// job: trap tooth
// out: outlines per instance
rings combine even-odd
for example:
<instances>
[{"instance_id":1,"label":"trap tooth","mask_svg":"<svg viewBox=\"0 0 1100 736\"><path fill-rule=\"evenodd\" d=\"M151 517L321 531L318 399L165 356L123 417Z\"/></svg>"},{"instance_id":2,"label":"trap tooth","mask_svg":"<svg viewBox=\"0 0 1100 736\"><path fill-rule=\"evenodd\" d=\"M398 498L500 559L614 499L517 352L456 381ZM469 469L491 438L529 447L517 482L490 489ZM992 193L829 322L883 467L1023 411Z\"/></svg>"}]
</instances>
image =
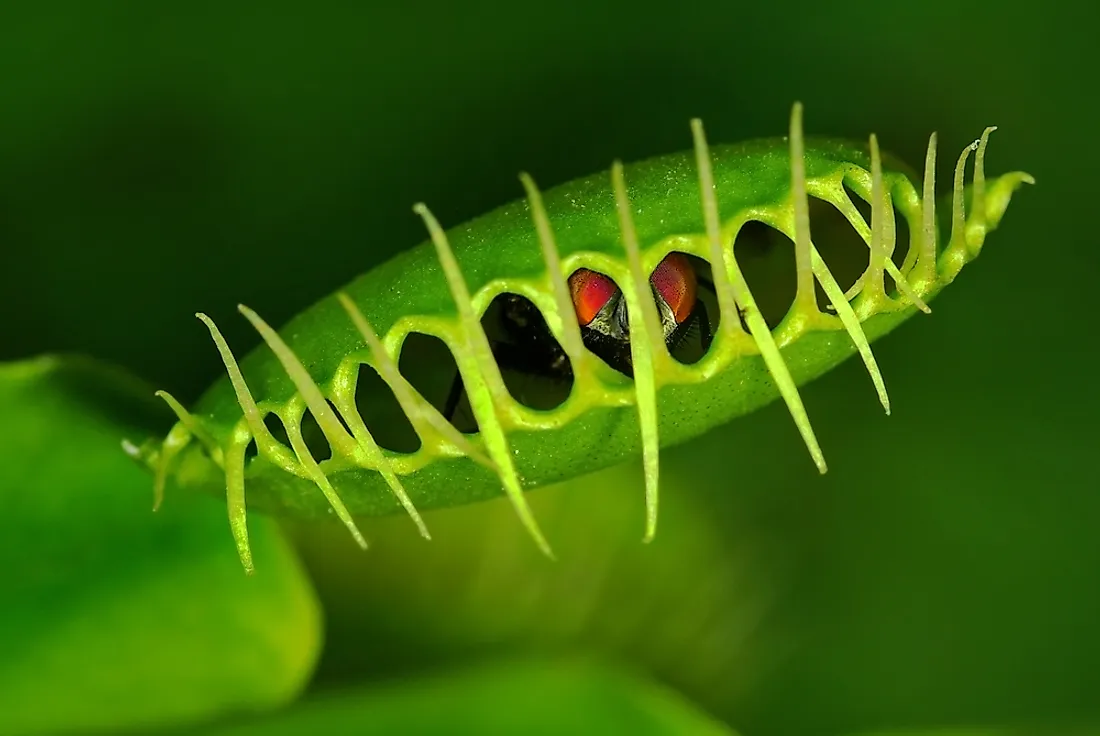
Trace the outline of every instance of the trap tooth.
<instances>
[{"instance_id":1,"label":"trap tooth","mask_svg":"<svg viewBox=\"0 0 1100 736\"><path fill-rule=\"evenodd\" d=\"M958 159L954 172L952 206L952 226L948 249L962 251L962 262L966 262L965 221L965 200L964 183L966 162L971 152L976 151L980 141L976 140L963 149Z\"/></svg>"},{"instance_id":2,"label":"trap tooth","mask_svg":"<svg viewBox=\"0 0 1100 736\"><path fill-rule=\"evenodd\" d=\"M363 549L367 548L367 543L336 491L312 455L302 436L301 429L301 416L297 416L294 421L284 421L291 446L310 479L316 484L326 498L340 520L348 530L359 547Z\"/></svg>"},{"instance_id":3,"label":"trap tooth","mask_svg":"<svg viewBox=\"0 0 1100 736\"><path fill-rule=\"evenodd\" d=\"M258 408L245 381L231 350L213 321L206 314L198 313L197 317L206 324L223 360L244 416L248 431L235 436L225 457L225 466L227 489L227 501L232 531L246 572L251 573L253 569L247 534L244 483L244 452L248 442L255 438L258 451L288 472L316 479L310 468L293 459L285 447L276 441L264 424ZM365 545L357 530L352 531L361 545ZM337 513L343 506L337 497ZM288 426L288 434L293 436L292 427Z\"/></svg>"},{"instance_id":4,"label":"trap tooth","mask_svg":"<svg viewBox=\"0 0 1100 736\"><path fill-rule=\"evenodd\" d=\"M842 190L838 197L831 202L845 217L861 237L871 252L872 250L872 230L852 201L847 192ZM885 270L894 280L900 292L922 311L928 314L931 310L927 304L912 287L902 272L890 258L885 258L883 265ZM872 271L871 263L844 293L846 300L851 301L863 291Z\"/></svg>"},{"instance_id":5,"label":"trap tooth","mask_svg":"<svg viewBox=\"0 0 1100 736\"><path fill-rule=\"evenodd\" d=\"M918 260L917 268L924 279L928 281L934 281L936 276L937 232L935 213L935 171L937 148L937 135L934 131L930 136L926 155L923 183L922 216L922 223L920 247L921 251Z\"/></svg>"},{"instance_id":6,"label":"trap tooth","mask_svg":"<svg viewBox=\"0 0 1100 736\"><path fill-rule=\"evenodd\" d=\"M176 425L170 430L161 447L161 453L155 470L154 481L154 500L152 509L154 512L158 511L163 502L167 475L173 461L190 442L193 433L182 423Z\"/></svg>"},{"instance_id":7,"label":"trap tooth","mask_svg":"<svg viewBox=\"0 0 1100 736\"><path fill-rule=\"evenodd\" d=\"M974 209L980 213L980 217L984 218L983 208L979 205L984 205L985 184L984 161L989 137L991 133L997 130L997 126L988 126L983 132L979 140L979 144L976 152L974 180L973 179L974 202Z\"/></svg>"},{"instance_id":8,"label":"trap tooth","mask_svg":"<svg viewBox=\"0 0 1100 736\"><path fill-rule=\"evenodd\" d=\"M813 272L828 297L850 338L860 354L886 414L890 414L890 402L881 373L859 319L838 283L825 262L811 242L811 252Z\"/></svg>"},{"instance_id":9,"label":"trap tooth","mask_svg":"<svg viewBox=\"0 0 1100 736\"><path fill-rule=\"evenodd\" d=\"M833 203L853 227L870 250L871 246L871 233L870 228L852 200L846 189L841 186L837 199ZM861 293L867 280L870 269L870 263L868 266L845 292L845 299L850 302Z\"/></svg>"},{"instance_id":10,"label":"trap tooth","mask_svg":"<svg viewBox=\"0 0 1100 736\"><path fill-rule=\"evenodd\" d=\"M885 188L879 147L876 134L871 134L870 139L872 179L871 198L872 221L870 228L870 262L868 268L847 294L857 293L869 301L872 310L876 310L880 304L890 301L885 292L885 274L889 273L894 280L899 292L925 313L930 313L930 309L908 282L891 258L896 242L896 231L895 216L891 199Z\"/></svg>"},{"instance_id":11,"label":"trap tooth","mask_svg":"<svg viewBox=\"0 0 1100 736\"><path fill-rule=\"evenodd\" d=\"M245 451L252 438L246 429L242 428L235 431L225 454L226 500L230 527L240 559L246 573L250 575L254 572L254 568L248 535L244 480Z\"/></svg>"},{"instance_id":12,"label":"trap tooth","mask_svg":"<svg viewBox=\"0 0 1100 736\"><path fill-rule=\"evenodd\" d=\"M986 231L985 184L984 161L989 135L996 130L996 126L990 126L984 130L979 140L975 158L975 167L973 181L972 221L967 223L966 232L967 243L971 258L976 257L980 252Z\"/></svg>"},{"instance_id":13,"label":"trap tooth","mask_svg":"<svg viewBox=\"0 0 1100 736\"><path fill-rule=\"evenodd\" d=\"M461 451L465 455L496 472L496 468L490 459L467 439L412 387L400 372L397 366L389 355L377 334L362 312L346 293L340 292L336 296L369 348L376 368L382 378L392 390L399 406L426 443L433 432Z\"/></svg>"},{"instance_id":14,"label":"trap tooth","mask_svg":"<svg viewBox=\"0 0 1100 736\"><path fill-rule=\"evenodd\" d=\"M792 108L789 130L791 176L795 215L795 247L797 288L794 303L796 310L808 315L818 313L814 288L810 249L810 232L805 173L803 129L802 121L803 109L801 102L796 102Z\"/></svg>"},{"instance_id":15,"label":"trap tooth","mask_svg":"<svg viewBox=\"0 0 1100 736\"><path fill-rule=\"evenodd\" d=\"M887 265L893 261L893 257L896 250L897 238L896 216L893 204L893 195L892 188L888 188L884 176L882 182L880 211L882 215L882 238L881 243L884 253L883 268L885 277ZM880 158L880 173L881 171L881 156Z\"/></svg>"},{"instance_id":16,"label":"trap tooth","mask_svg":"<svg viewBox=\"0 0 1100 736\"><path fill-rule=\"evenodd\" d=\"M455 357L467 389L467 394L488 451L495 464L503 486L521 521L541 551L553 560L554 555L537 522L525 498L503 427L498 416L499 393L505 389L481 323L474 314L468 289L445 234L435 217L422 202L412 208L423 220L428 230L460 317L463 332L473 355L455 353ZM493 387L500 387L496 392L490 385L491 378Z\"/></svg>"},{"instance_id":17,"label":"trap tooth","mask_svg":"<svg viewBox=\"0 0 1100 736\"><path fill-rule=\"evenodd\" d=\"M141 448L139 447L132 441L127 438L123 438L121 441L121 447L124 453L133 460L140 463L145 463L145 456Z\"/></svg>"},{"instance_id":18,"label":"trap tooth","mask_svg":"<svg viewBox=\"0 0 1100 736\"><path fill-rule=\"evenodd\" d=\"M880 152L876 134L871 134L870 139L872 184L871 197L871 246L869 273L862 294L870 297L872 304L880 304L886 300L884 275L886 262L890 260L884 241L885 197Z\"/></svg>"},{"instance_id":19,"label":"trap tooth","mask_svg":"<svg viewBox=\"0 0 1100 736\"><path fill-rule=\"evenodd\" d=\"M393 468L389 459L380 448L362 419L354 404L354 395L349 392L339 392L334 398L334 403L350 429L362 452L367 466L379 472L392 492L417 528L420 535L425 539L430 540L431 536L423 520Z\"/></svg>"},{"instance_id":20,"label":"trap tooth","mask_svg":"<svg viewBox=\"0 0 1100 736\"><path fill-rule=\"evenodd\" d=\"M244 305L239 305L238 309L254 327L275 355L308 407L331 446L334 453L353 460L358 445L342 426L318 387L294 353L271 327L252 310ZM366 548L366 542L336 491L329 482L302 440L299 421L285 422L294 452L310 477L318 485L339 518L349 530L361 548Z\"/></svg>"},{"instance_id":21,"label":"trap tooth","mask_svg":"<svg viewBox=\"0 0 1100 736\"><path fill-rule=\"evenodd\" d=\"M812 242L804 160L803 116L801 103L796 103L792 114L790 130L790 149L792 173L792 194L794 213L794 240L797 250L804 250L809 254L811 275L817 279L836 310L838 316L862 358L886 414L890 414L890 403L881 373L859 320L832 273ZM803 310L811 309L814 314L818 313L815 299L810 305L795 303ZM809 294L813 297L812 282Z\"/></svg>"},{"instance_id":22,"label":"trap tooth","mask_svg":"<svg viewBox=\"0 0 1100 736\"><path fill-rule=\"evenodd\" d=\"M922 236L922 231L920 225L912 230L911 235L911 242L901 266L897 268L901 274L906 274L907 281L915 276L918 280L921 274L915 267L920 256L922 248L920 244ZM907 283L911 291L916 292L915 288ZM903 215L907 225L909 225L908 218ZM918 202L917 208L918 214L920 211L920 205ZM903 197L907 198L909 193L903 193ZM893 274L888 267L887 272Z\"/></svg>"},{"instance_id":23,"label":"trap tooth","mask_svg":"<svg viewBox=\"0 0 1100 736\"><path fill-rule=\"evenodd\" d=\"M883 264L885 272L890 274L894 281L898 292L926 314L931 312L930 308L919 296L894 262L892 256L896 246L896 215L893 205L891 196L884 191L883 206L885 231L884 244L889 245L886 249L886 257ZM915 252L915 248L911 248L911 252Z\"/></svg>"},{"instance_id":24,"label":"trap tooth","mask_svg":"<svg viewBox=\"0 0 1100 736\"><path fill-rule=\"evenodd\" d=\"M659 355L664 356L664 348L657 354L656 344L661 331L655 304L650 296L651 290L642 266L640 251L625 184L622 162L615 160L611 172L612 184L618 212L623 244L626 251L630 274L630 290L624 292L628 300L627 306L628 314L641 315L641 320L634 319L633 325L642 329L631 329L629 335L643 451L646 514L644 541L649 542L655 537L658 510L659 443L656 398L656 361Z\"/></svg>"},{"instance_id":25,"label":"trap tooth","mask_svg":"<svg viewBox=\"0 0 1100 736\"><path fill-rule=\"evenodd\" d=\"M472 298L444 230L425 204L417 203L412 210L422 218L428 230L459 316L462 327L479 370L479 376L494 403L498 405L506 405L510 398L505 387L486 335L480 321L473 311Z\"/></svg>"},{"instance_id":26,"label":"trap tooth","mask_svg":"<svg viewBox=\"0 0 1100 736\"><path fill-rule=\"evenodd\" d=\"M745 321L769 372L789 411L819 472L823 473L827 472L827 466L796 385L774 339L736 262L735 254L730 263L732 271L731 279L738 304L743 305Z\"/></svg>"},{"instance_id":27,"label":"trap tooth","mask_svg":"<svg viewBox=\"0 0 1100 736\"><path fill-rule=\"evenodd\" d=\"M740 338L745 335L741 323L732 285L729 278L727 261L721 238L721 228L711 158L702 121L697 118L691 121L696 160L705 225L708 241L713 282L719 307L719 321L721 330L732 337Z\"/></svg>"},{"instance_id":28,"label":"trap tooth","mask_svg":"<svg viewBox=\"0 0 1100 736\"><path fill-rule=\"evenodd\" d=\"M389 486L416 527L420 536L426 540L431 540L430 532L411 499L408 495L388 460L383 458L384 467L380 471Z\"/></svg>"},{"instance_id":29,"label":"trap tooth","mask_svg":"<svg viewBox=\"0 0 1100 736\"><path fill-rule=\"evenodd\" d=\"M579 326L574 316L575 311L553 233L540 191L530 174L522 172L519 176L527 196L540 246L553 292L556 314L545 316L554 318L561 326L561 346L571 362L574 374L580 374L585 360L585 352Z\"/></svg>"},{"instance_id":30,"label":"trap tooth","mask_svg":"<svg viewBox=\"0 0 1100 736\"><path fill-rule=\"evenodd\" d=\"M301 476L302 470L291 454L286 448L273 437L267 428L232 352L216 325L208 316L197 312L196 317L206 325L221 356L251 435L256 440L258 453L286 471Z\"/></svg>"},{"instance_id":31,"label":"trap tooth","mask_svg":"<svg viewBox=\"0 0 1100 736\"><path fill-rule=\"evenodd\" d=\"M990 133L998 129L994 125L985 129L981 137L970 144L961 152L955 168L952 192L952 224L950 238L939 263L941 280L947 284L954 280L965 264L979 255L990 224L997 226L1012 194L1021 183L1035 184L1035 178L1024 172L1014 172L1002 176L997 179L992 190L987 191L984 168L984 155ZM975 158L974 195L970 221L966 219L964 182L966 161L972 151L978 152Z\"/></svg>"},{"instance_id":32,"label":"trap tooth","mask_svg":"<svg viewBox=\"0 0 1100 736\"><path fill-rule=\"evenodd\" d=\"M183 426L204 445L216 463L222 465L222 450L215 440L196 418L177 400L169 392L162 390L157 390L154 395L162 399L169 407Z\"/></svg>"},{"instance_id":33,"label":"trap tooth","mask_svg":"<svg viewBox=\"0 0 1100 736\"><path fill-rule=\"evenodd\" d=\"M299 359L276 332L253 310L242 304L238 306L238 310L254 327L271 350L309 408L326 438L332 446L333 452L349 459L353 458L358 445L340 423L320 390Z\"/></svg>"},{"instance_id":34,"label":"trap tooth","mask_svg":"<svg viewBox=\"0 0 1100 736\"><path fill-rule=\"evenodd\" d=\"M736 260L736 254L731 247L729 255L730 280L736 301L744 309L744 316L750 333L773 380L788 409L819 472L827 473L827 465L794 380L760 311Z\"/></svg>"},{"instance_id":35,"label":"trap tooth","mask_svg":"<svg viewBox=\"0 0 1100 736\"><path fill-rule=\"evenodd\" d=\"M900 294L905 297L922 312L926 314L931 314L931 308L920 296L904 275L900 272L892 261L888 260L886 270L893 278Z\"/></svg>"}]
</instances>

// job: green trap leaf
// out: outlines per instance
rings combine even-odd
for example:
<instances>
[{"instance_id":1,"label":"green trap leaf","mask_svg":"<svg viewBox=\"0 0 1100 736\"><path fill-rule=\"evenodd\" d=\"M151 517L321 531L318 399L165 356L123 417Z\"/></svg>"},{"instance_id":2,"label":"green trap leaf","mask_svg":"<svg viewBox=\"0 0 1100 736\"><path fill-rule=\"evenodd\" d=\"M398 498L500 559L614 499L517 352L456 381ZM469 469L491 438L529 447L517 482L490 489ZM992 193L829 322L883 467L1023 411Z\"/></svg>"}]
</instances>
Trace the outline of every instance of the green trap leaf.
<instances>
[{"instance_id":1,"label":"green trap leaf","mask_svg":"<svg viewBox=\"0 0 1100 736\"><path fill-rule=\"evenodd\" d=\"M230 711L268 709L296 697L313 670L321 639L318 605L297 560L270 520L252 519L253 552L266 562L262 573L243 579L236 553L225 545L225 505L207 497L171 498L154 514L147 473L120 449L121 437L144 435L164 424L163 407L133 379L88 360L45 357L0 366L0 565L4 569L0 615L0 733L12 735L36 732L138 729L204 719Z\"/></svg>"}]
</instances>

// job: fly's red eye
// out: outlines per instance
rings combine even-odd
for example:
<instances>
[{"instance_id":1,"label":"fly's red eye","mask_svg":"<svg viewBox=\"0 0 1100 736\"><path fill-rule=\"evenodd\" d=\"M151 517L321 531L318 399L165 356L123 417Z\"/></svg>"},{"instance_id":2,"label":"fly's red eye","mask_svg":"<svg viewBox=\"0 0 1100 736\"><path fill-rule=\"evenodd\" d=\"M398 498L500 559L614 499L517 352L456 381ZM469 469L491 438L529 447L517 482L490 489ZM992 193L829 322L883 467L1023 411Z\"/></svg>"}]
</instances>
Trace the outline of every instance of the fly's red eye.
<instances>
[{"instance_id":1,"label":"fly's red eye","mask_svg":"<svg viewBox=\"0 0 1100 736\"><path fill-rule=\"evenodd\" d=\"M674 252L667 255L651 275L651 282L660 297L666 302L673 314L677 324L683 323L690 315L696 303L696 279L694 269L685 255Z\"/></svg>"},{"instance_id":2,"label":"fly's red eye","mask_svg":"<svg viewBox=\"0 0 1100 736\"><path fill-rule=\"evenodd\" d=\"M597 272L586 269L579 269L570 276L569 283L573 302L580 325L587 326L617 293L618 288L612 280L606 276Z\"/></svg>"}]
</instances>

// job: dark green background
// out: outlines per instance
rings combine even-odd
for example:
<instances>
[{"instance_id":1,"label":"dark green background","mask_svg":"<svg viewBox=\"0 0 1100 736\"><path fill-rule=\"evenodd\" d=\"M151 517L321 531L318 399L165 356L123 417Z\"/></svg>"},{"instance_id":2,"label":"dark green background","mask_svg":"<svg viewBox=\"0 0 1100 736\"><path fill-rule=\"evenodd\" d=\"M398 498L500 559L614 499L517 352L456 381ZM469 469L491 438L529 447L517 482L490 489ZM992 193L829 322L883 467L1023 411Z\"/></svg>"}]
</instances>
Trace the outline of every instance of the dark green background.
<instances>
[{"instance_id":1,"label":"dark green background","mask_svg":"<svg viewBox=\"0 0 1100 736\"><path fill-rule=\"evenodd\" d=\"M232 307L244 301L276 324L382 259L424 239L410 204L424 200L450 225L519 196L521 168L547 186L625 160L690 147L689 117L703 116L712 142L784 133L792 100L805 102L808 132L862 138L874 130L888 149L919 166L929 131L940 131L942 182L958 150L991 123L990 171L1028 170L1039 184L1021 192L982 255L933 306L876 347L896 412L882 418L862 367L853 360L804 393L832 470L817 477L782 406L774 406L667 455L665 546L640 549L640 471L612 472L625 519L604 596L579 631L545 637L548 609L523 607L514 587L478 584L485 545L478 532L519 526L493 505L427 516L455 532L421 553L411 527L402 526L363 557L302 534L330 619L330 636L317 687L509 648L595 646L625 617L637 621L612 650L639 661L751 735L894 725L1100 718L1099 545L1094 288L1100 269L1092 223L1100 152L1094 140L1094 14L1046 3L674 3L665 7L615 3L316 4L118 3L5 4L0 16L0 360L70 349L119 363L188 402L221 372L216 354L194 311L210 312L239 351L259 341ZM746 634L756 654L701 670L702 637L656 658L645 643L691 602L707 625L681 625L686 636L724 630L747 603L687 547L703 537L717 539L724 561L775 594L760 624ZM519 579L568 599L572 571L531 558ZM576 519L611 490L591 484L533 493L575 499ZM581 557L605 527L576 532L562 524L555 543ZM450 610L470 608L465 627L445 625ZM446 586L432 587L448 556L455 567ZM692 558L662 577L645 570Z\"/></svg>"}]
</instances>

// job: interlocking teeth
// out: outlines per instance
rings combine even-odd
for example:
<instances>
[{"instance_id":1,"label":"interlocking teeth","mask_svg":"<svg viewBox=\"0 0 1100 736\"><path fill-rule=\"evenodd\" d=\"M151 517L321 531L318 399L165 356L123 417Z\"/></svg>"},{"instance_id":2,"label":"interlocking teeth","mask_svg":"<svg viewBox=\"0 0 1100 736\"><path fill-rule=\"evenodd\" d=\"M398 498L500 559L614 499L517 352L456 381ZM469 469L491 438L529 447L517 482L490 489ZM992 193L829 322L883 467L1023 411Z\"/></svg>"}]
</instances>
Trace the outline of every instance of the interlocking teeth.
<instances>
[{"instance_id":1,"label":"interlocking teeth","mask_svg":"<svg viewBox=\"0 0 1100 736\"><path fill-rule=\"evenodd\" d=\"M794 204L796 273L797 287L794 302L795 309L807 314L818 312L814 290L814 276L812 271L810 229L804 156L803 119L803 108L799 101L793 105L790 122L789 139L793 206Z\"/></svg>"},{"instance_id":2,"label":"interlocking teeth","mask_svg":"<svg viewBox=\"0 0 1100 736\"><path fill-rule=\"evenodd\" d=\"M926 156L923 182L922 205L922 221L920 245L921 250L917 263L921 276L927 281L935 281L936 273L937 245L938 234L935 217L935 173L937 146L937 133L932 133L929 140Z\"/></svg>"},{"instance_id":3,"label":"interlocking teeth","mask_svg":"<svg viewBox=\"0 0 1100 736\"><path fill-rule=\"evenodd\" d=\"M300 361L275 331L252 310L242 304L237 308L254 327L273 352L313 415L329 443L333 453L349 459L355 455L356 443L339 422L327 401ZM367 543L341 499L313 457L302 438L300 422L287 423L287 430L291 445L300 463L325 496L338 517L346 526L359 546L365 550Z\"/></svg>"},{"instance_id":4,"label":"interlocking teeth","mask_svg":"<svg viewBox=\"0 0 1100 736\"><path fill-rule=\"evenodd\" d=\"M809 207L805 175L802 104L796 102L792 112L790 130L790 146L795 233L794 237L796 253L805 253L808 270L812 271L810 285L806 287L800 282L799 289L805 291L806 297L796 296L795 308L815 315L819 314L812 284L813 276L820 283L862 358L886 414L890 414L890 404L882 376L860 322L835 278L813 244L810 230Z\"/></svg>"},{"instance_id":5,"label":"interlocking teeth","mask_svg":"<svg viewBox=\"0 0 1100 736\"><path fill-rule=\"evenodd\" d=\"M662 333L648 278L643 270L639 246L633 221L621 162L616 160L611 169L612 188L615 197L623 245L625 249L630 273L629 288L622 289L627 301L628 314L633 315L632 328L629 334L636 398L642 440L646 514L644 542L652 541L656 532L658 504L659 448L655 360L667 355L659 337Z\"/></svg>"},{"instance_id":6,"label":"interlocking teeth","mask_svg":"<svg viewBox=\"0 0 1100 736\"><path fill-rule=\"evenodd\" d=\"M436 409L421 396L403 376L383 345L377 334L361 311L346 293L340 292L337 297L369 348L379 374L392 390L399 405L414 427L426 442L435 434L452 445L468 457L496 471L495 465L461 433Z\"/></svg>"},{"instance_id":7,"label":"interlocking teeth","mask_svg":"<svg viewBox=\"0 0 1100 736\"><path fill-rule=\"evenodd\" d=\"M468 356L464 351L456 351L455 357L467 391L467 395L489 454L496 466L504 489L523 524L541 551L552 559L553 553L527 503L498 412L498 404L507 399L499 394L506 391L481 322L474 313L469 292L446 235L436 219L423 203L414 206L414 210L424 221L429 232L459 315L465 342L470 349Z\"/></svg>"},{"instance_id":8,"label":"interlocking teeth","mask_svg":"<svg viewBox=\"0 0 1100 736\"><path fill-rule=\"evenodd\" d=\"M713 281L719 308L719 330L730 339L738 339L744 335L734 291L730 278L730 263L733 257L733 248L724 248L721 238L721 226L709 147L706 140L702 121L696 117L691 123L704 217Z\"/></svg>"},{"instance_id":9,"label":"interlocking teeth","mask_svg":"<svg viewBox=\"0 0 1100 736\"><path fill-rule=\"evenodd\" d=\"M547 321L557 323L562 347L570 361L575 375L585 373L586 355L579 325L575 317L574 307L568 285L568 278L562 267L555 239L541 195L532 177L525 172L520 174L520 180L525 189L554 297L555 313L546 315Z\"/></svg>"},{"instance_id":10,"label":"interlocking teeth","mask_svg":"<svg viewBox=\"0 0 1100 736\"><path fill-rule=\"evenodd\" d=\"M258 453L289 472L297 470L296 460L286 448L273 437L265 425L261 414L231 350L214 322L205 314L199 313L195 316L206 325L222 359L251 436L256 441Z\"/></svg>"},{"instance_id":11,"label":"interlocking teeth","mask_svg":"<svg viewBox=\"0 0 1100 736\"><path fill-rule=\"evenodd\" d=\"M877 137L870 136L870 225L865 222L846 192L828 197L861 235L870 250L869 266L847 293L842 289L812 240L808 188L821 182L807 182L802 104L794 103L790 120L791 208L776 216L774 226L791 236L794 244L797 282L792 311L811 325L823 324L814 291L817 281L862 359L887 415L891 408L885 385L860 319L909 304L930 312L922 296L931 284L951 282L963 264L977 256L988 230L997 224L1013 188L1035 181L1021 171L998 179L987 189L983 163L991 127L963 150L954 169L950 239L940 254L935 213L936 133L929 137L914 245L901 268L894 264L896 179L885 179ZM303 438L301 421L306 409L314 416L335 457L378 471L425 538L430 535L391 461L372 436L356 406L354 391L337 381L330 401L280 335L251 309L238 307L274 354L297 391L293 400L274 410L286 427L289 449L272 435L228 344L212 320L202 313L196 315L207 327L223 361L243 417L222 443L169 393L157 392L179 419L155 455L125 442L125 451L154 465L154 510L160 506L170 466L194 437L225 472L227 508L233 537L246 573L253 572L245 505L245 454L253 441L259 455L279 469L314 482L360 546L367 545L348 510ZM493 470L527 531L545 555L554 556L527 503L505 428L505 406L511 400L446 233L423 203L413 207L427 227L457 311L460 346L451 346L480 431L481 443L469 441L407 382L366 317L345 292L336 296L371 352L371 361L426 446L457 452ZM709 260L719 309L719 342L754 343L819 472L828 470L793 376L736 261L731 234L724 237L710 152L700 119L691 122ZM655 537L658 515L659 449L657 391L671 371L634 221L622 162L611 166L611 184L629 276L622 289L633 321L629 336L645 478L645 542ZM552 302L542 304L547 322L571 363L577 382L596 381L575 315L564 268L542 195L531 176L520 173L544 262ZM971 152L976 152L971 216L967 218L964 195L965 166ZM900 297L896 302L885 294L885 274L891 275ZM866 184L860 183L861 196L867 199Z\"/></svg>"}]
</instances>

